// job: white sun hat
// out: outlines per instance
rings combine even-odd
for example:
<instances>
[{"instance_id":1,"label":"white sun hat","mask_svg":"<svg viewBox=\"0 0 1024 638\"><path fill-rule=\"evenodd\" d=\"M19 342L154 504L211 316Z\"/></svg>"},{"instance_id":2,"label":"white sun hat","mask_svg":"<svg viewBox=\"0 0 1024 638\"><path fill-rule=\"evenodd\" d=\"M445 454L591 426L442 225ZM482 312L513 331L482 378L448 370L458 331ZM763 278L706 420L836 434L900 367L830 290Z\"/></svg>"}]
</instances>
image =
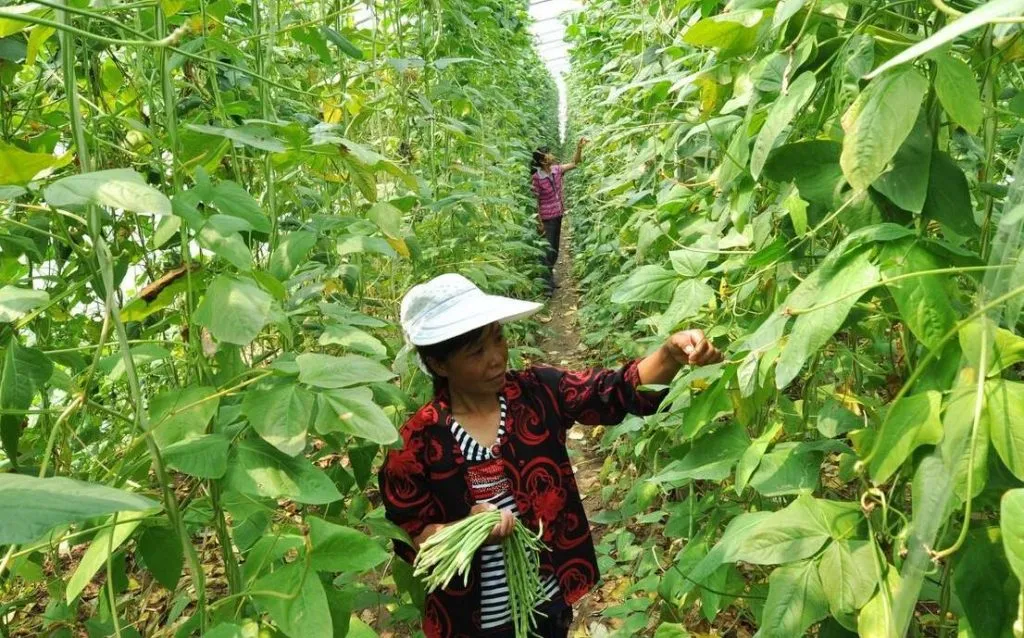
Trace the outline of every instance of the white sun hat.
<instances>
[{"instance_id":1,"label":"white sun hat","mask_svg":"<svg viewBox=\"0 0 1024 638\"><path fill-rule=\"evenodd\" d=\"M496 322L505 323L530 316L542 308L542 304L487 294L465 277L454 273L448 273L413 287L407 292L401 303L400 322L408 342L415 346L425 346L439 343Z\"/></svg>"}]
</instances>

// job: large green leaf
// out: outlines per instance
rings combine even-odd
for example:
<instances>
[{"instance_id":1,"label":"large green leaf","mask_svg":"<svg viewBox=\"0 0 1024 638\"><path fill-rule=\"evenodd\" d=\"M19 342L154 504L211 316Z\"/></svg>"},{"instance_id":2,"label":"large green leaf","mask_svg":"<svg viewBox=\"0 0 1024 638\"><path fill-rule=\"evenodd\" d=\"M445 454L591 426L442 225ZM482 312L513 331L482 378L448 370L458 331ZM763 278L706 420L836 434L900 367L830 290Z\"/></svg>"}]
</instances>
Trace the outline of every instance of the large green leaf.
<instances>
[{"instance_id":1,"label":"large green leaf","mask_svg":"<svg viewBox=\"0 0 1024 638\"><path fill-rule=\"evenodd\" d=\"M735 490L740 495L746 487L751 477L756 470L769 446L774 439L782 429L782 423L776 423L755 439L751 443L741 456L736 467Z\"/></svg>"},{"instance_id":2,"label":"large green leaf","mask_svg":"<svg viewBox=\"0 0 1024 638\"><path fill-rule=\"evenodd\" d=\"M936 220L959 235L970 237L977 235L979 229L974 219L968 181L963 171L949 155L941 151L935 151L932 155L928 193L922 212L924 217Z\"/></svg>"},{"instance_id":3,"label":"large green leaf","mask_svg":"<svg viewBox=\"0 0 1024 638\"><path fill-rule=\"evenodd\" d=\"M992 444L999 456L1010 471L1019 479L1024 480L1024 383L1000 379L992 379L985 383L986 402L984 419L987 417Z\"/></svg>"},{"instance_id":4,"label":"large green leaf","mask_svg":"<svg viewBox=\"0 0 1024 638\"><path fill-rule=\"evenodd\" d=\"M705 585L712 574L718 570L721 565L732 561L731 556L735 554L748 537L759 529L774 513L764 511L741 513L730 521L718 543L688 572L686 581L681 584L681 594L690 591L693 586Z\"/></svg>"},{"instance_id":5,"label":"large green leaf","mask_svg":"<svg viewBox=\"0 0 1024 638\"><path fill-rule=\"evenodd\" d=\"M874 439L868 467L872 480L878 483L884 483L897 471L915 449L921 445L938 443L942 437L942 424L940 420L941 394L935 390L923 393L907 396L891 407Z\"/></svg>"},{"instance_id":6,"label":"large green leaf","mask_svg":"<svg viewBox=\"0 0 1024 638\"><path fill-rule=\"evenodd\" d=\"M170 200L157 190L147 184L143 177L132 169L113 169L72 175L58 180L44 189L45 200L52 206L59 208L84 206L92 204L144 214L170 215L172 211Z\"/></svg>"},{"instance_id":7,"label":"large green leaf","mask_svg":"<svg viewBox=\"0 0 1024 638\"><path fill-rule=\"evenodd\" d=\"M283 152L288 150L286 145L280 140L274 137L272 133L265 127L257 125L244 125L239 127L229 128L189 123L186 128L202 134L217 136L229 139L236 143L261 150L272 152Z\"/></svg>"},{"instance_id":8,"label":"large green leaf","mask_svg":"<svg viewBox=\"0 0 1024 638\"><path fill-rule=\"evenodd\" d=\"M227 464L230 439L223 434L216 433L185 439L167 446L162 451L163 458L169 467L194 477L209 479L221 479L227 471Z\"/></svg>"},{"instance_id":9,"label":"large green leaf","mask_svg":"<svg viewBox=\"0 0 1024 638\"><path fill-rule=\"evenodd\" d=\"M391 555L379 543L369 536L349 527L334 524L315 517L307 517L306 521L310 529L310 538L313 548L310 563L313 568L320 571L352 573L361 573L374 568L388 560Z\"/></svg>"},{"instance_id":10,"label":"large green leaf","mask_svg":"<svg viewBox=\"0 0 1024 638\"><path fill-rule=\"evenodd\" d=\"M784 509L774 512L766 518L731 551L726 554L726 560L735 562L740 561L755 564L769 565L788 563L805 559L815 554L831 537L831 530L822 519L815 500L807 495L802 495Z\"/></svg>"},{"instance_id":11,"label":"large green leaf","mask_svg":"<svg viewBox=\"0 0 1024 638\"><path fill-rule=\"evenodd\" d=\"M169 390L154 397L149 404L150 417L149 424L158 445L164 447L205 434L207 426L218 408L220 398L208 398L215 393L215 388L203 386L192 386L181 389Z\"/></svg>"},{"instance_id":12,"label":"large green leaf","mask_svg":"<svg viewBox=\"0 0 1024 638\"><path fill-rule=\"evenodd\" d=\"M920 213L925 204L930 182L929 171L922 168L930 165L933 143L931 132L923 117L919 117L913 129L896 153L891 162L891 168L878 177L871 186L898 207L916 213Z\"/></svg>"},{"instance_id":13,"label":"large green leaf","mask_svg":"<svg viewBox=\"0 0 1024 638\"><path fill-rule=\"evenodd\" d=\"M771 451L762 457L756 471L750 478L750 486L760 494L767 497L775 497L816 490L819 483L820 467L824 456L822 452L802 444L793 442L785 442L776 445Z\"/></svg>"},{"instance_id":14,"label":"large green leaf","mask_svg":"<svg viewBox=\"0 0 1024 638\"><path fill-rule=\"evenodd\" d=\"M285 454L295 457L305 449L307 430L312 418L315 398L312 392L292 380L283 380L259 384L246 392L242 405L242 411L258 434L266 441Z\"/></svg>"},{"instance_id":15,"label":"large green leaf","mask_svg":"<svg viewBox=\"0 0 1024 638\"><path fill-rule=\"evenodd\" d=\"M323 434L339 431L383 445L389 445L398 439L398 433L391 421L383 411L373 400L373 393L368 387L328 390L320 394L321 402L316 421L316 429Z\"/></svg>"},{"instance_id":16,"label":"large green leaf","mask_svg":"<svg viewBox=\"0 0 1024 638\"><path fill-rule=\"evenodd\" d=\"M74 601L112 554L124 543L147 516L148 512L133 512L116 513L107 520L104 528L97 533L66 584L65 599L69 605Z\"/></svg>"},{"instance_id":17,"label":"large green leaf","mask_svg":"<svg viewBox=\"0 0 1024 638\"><path fill-rule=\"evenodd\" d=\"M953 565L953 580L954 590L963 610L965 620L973 636L1010 637L1010 630L1017 615L1017 595L1020 590L1020 585L1012 573L1003 550L1003 541L999 526L971 530L961 551L957 552Z\"/></svg>"},{"instance_id":18,"label":"large green leaf","mask_svg":"<svg viewBox=\"0 0 1024 638\"><path fill-rule=\"evenodd\" d=\"M762 614L760 628L757 635L761 638L791 638L804 635L808 628L828 615L828 602L816 562L808 560L775 569L769 577L769 591Z\"/></svg>"},{"instance_id":19,"label":"large green leaf","mask_svg":"<svg viewBox=\"0 0 1024 638\"><path fill-rule=\"evenodd\" d=\"M720 481L728 477L732 468L749 445L750 440L743 427L735 423L730 423L694 441L689 451L683 459L670 464L649 480L655 483L674 483L685 480L703 480Z\"/></svg>"},{"instance_id":20,"label":"large green leaf","mask_svg":"<svg viewBox=\"0 0 1024 638\"><path fill-rule=\"evenodd\" d=\"M646 265L635 269L626 280L616 289L611 293L611 302L616 303L657 302L665 303L669 301L680 279L679 275L660 266Z\"/></svg>"},{"instance_id":21,"label":"large green leaf","mask_svg":"<svg viewBox=\"0 0 1024 638\"><path fill-rule=\"evenodd\" d=\"M1018 16L1024 12L1024 0L990 0L967 14L958 18L937 31L929 37L907 49L886 62L873 71L866 77L870 79L892 68L909 62L947 43L968 32L981 27L1000 18L1010 16Z\"/></svg>"},{"instance_id":22,"label":"large green leaf","mask_svg":"<svg viewBox=\"0 0 1024 638\"><path fill-rule=\"evenodd\" d=\"M280 568L256 581L252 586L254 600L259 608L266 612L282 632L291 638L332 638L333 634L330 611L323 585L315 572L306 568L302 560Z\"/></svg>"},{"instance_id":23,"label":"large green leaf","mask_svg":"<svg viewBox=\"0 0 1024 638\"><path fill-rule=\"evenodd\" d=\"M964 356L974 368L980 367L982 354L984 348L987 372L990 376L1024 360L1024 337L998 326L988 318L982 317L967 324L958 332L959 342Z\"/></svg>"},{"instance_id":24,"label":"large green leaf","mask_svg":"<svg viewBox=\"0 0 1024 638\"><path fill-rule=\"evenodd\" d=\"M951 304L949 288L946 284L946 276L939 274L930 274L906 278L886 284L900 312L900 316L914 335L931 350L940 346L942 337L956 324L957 316ZM901 241L887 244L880 254L883 275L888 279L922 271L940 269L943 265L939 259L918 243Z\"/></svg>"},{"instance_id":25,"label":"large green leaf","mask_svg":"<svg viewBox=\"0 0 1024 638\"><path fill-rule=\"evenodd\" d=\"M902 582L897 568L889 564L885 571L886 581L862 609L857 618L857 632L860 638L894 638L899 635L896 626L896 620L893 608L893 602L899 594Z\"/></svg>"},{"instance_id":26,"label":"large green leaf","mask_svg":"<svg viewBox=\"0 0 1024 638\"><path fill-rule=\"evenodd\" d=\"M704 274L711 259L712 255L700 246L694 246L670 251L669 256L673 269L682 276L690 278L694 278Z\"/></svg>"},{"instance_id":27,"label":"large green leaf","mask_svg":"<svg viewBox=\"0 0 1024 638\"><path fill-rule=\"evenodd\" d=\"M269 264L269 271L277 279L283 281L289 277L302 262L306 256L316 243L317 239L316 234L310 231L298 231L287 234L280 242L271 256Z\"/></svg>"},{"instance_id":28,"label":"large green leaf","mask_svg":"<svg viewBox=\"0 0 1024 638\"><path fill-rule=\"evenodd\" d=\"M715 178L715 182L722 190L734 190L738 182L738 178L746 172L750 154L750 141L746 126L742 125L737 128L726 149ZM650 225L656 229L655 233L657 238L664 234L658 225ZM642 259L643 251L638 247L638 259Z\"/></svg>"},{"instance_id":29,"label":"large green leaf","mask_svg":"<svg viewBox=\"0 0 1024 638\"><path fill-rule=\"evenodd\" d=\"M183 549L181 541L175 530L167 526L152 526L145 529L137 541L137 549L147 568L158 582L170 591L174 591L180 578L184 561Z\"/></svg>"},{"instance_id":30,"label":"large green leaf","mask_svg":"<svg viewBox=\"0 0 1024 638\"><path fill-rule=\"evenodd\" d=\"M198 239L201 246L213 252L233 265L240 270L247 272L252 270L252 256L249 248L238 231L237 222L242 222L246 229L251 228L244 220L226 215L212 215L198 232Z\"/></svg>"},{"instance_id":31,"label":"large green leaf","mask_svg":"<svg viewBox=\"0 0 1024 638\"><path fill-rule=\"evenodd\" d=\"M786 93L774 102L766 120L757 137L752 151L750 168L752 174L755 178L759 177L769 154L776 142L798 113L807 103L813 94L816 84L815 77L812 72L806 71L799 76L790 84Z\"/></svg>"},{"instance_id":32,"label":"large green leaf","mask_svg":"<svg viewBox=\"0 0 1024 638\"><path fill-rule=\"evenodd\" d=\"M380 230L384 235L390 238L402 238L402 214L400 210L391 204L386 202L377 202L367 211L367 216Z\"/></svg>"},{"instance_id":33,"label":"large green leaf","mask_svg":"<svg viewBox=\"0 0 1024 638\"><path fill-rule=\"evenodd\" d=\"M384 255L390 257L397 257L398 253L387 240L379 237L372 237L360 235L347 235L339 238L336 245L338 254L341 256L351 254L371 253Z\"/></svg>"},{"instance_id":34,"label":"large green leaf","mask_svg":"<svg viewBox=\"0 0 1024 638\"><path fill-rule=\"evenodd\" d=\"M225 480L228 487L247 495L277 499L284 498L307 504L326 504L340 499L341 495L329 477L303 457L289 457L261 440L246 440L237 444L229 461L229 469Z\"/></svg>"},{"instance_id":35,"label":"large green leaf","mask_svg":"<svg viewBox=\"0 0 1024 638\"><path fill-rule=\"evenodd\" d=\"M138 369L147 370L149 366L155 362L170 359L173 355L167 349L155 344L148 343L135 346L130 349L131 360ZM120 352L116 352L101 359L96 368L105 373L111 381L120 381L126 373L126 365L125 358Z\"/></svg>"},{"instance_id":36,"label":"large green leaf","mask_svg":"<svg viewBox=\"0 0 1024 638\"><path fill-rule=\"evenodd\" d=\"M928 81L914 68L897 69L873 81L858 97L844 116L842 123L845 134L840 162L847 180L855 189L866 190L883 172L913 128L923 99L928 87Z\"/></svg>"},{"instance_id":37,"label":"large green leaf","mask_svg":"<svg viewBox=\"0 0 1024 638\"><path fill-rule=\"evenodd\" d=\"M21 186L29 183L41 171L58 166L63 161L59 157L46 153L34 153L25 151L15 146L0 141L0 185L12 184Z\"/></svg>"},{"instance_id":38,"label":"large green leaf","mask_svg":"<svg viewBox=\"0 0 1024 638\"><path fill-rule=\"evenodd\" d=\"M238 217L233 217L229 215L212 215L203 225L198 234L200 246L210 251L240 270L247 271L252 270L252 254L239 232L241 230L248 230L253 227L246 221Z\"/></svg>"},{"instance_id":39,"label":"large green leaf","mask_svg":"<svg viewBox=\"0 0 1024 638\"><path fill-rule=\"evenodd\" d=\"M101 485L82 482L62 477L40 478L18 474L0 474L0 544L20 544L34 541L54 527L116 512L147 510L157 506L156 502L140 495Z\"/></svg>"},{"instance_id":40,"label":"large green leaf","mask_svg":"<svg viewBox=\"0 0 1024 638\"><path fill-rule=\"evenodd\" d=\"M972 477L970 496L975 498L984 489L988 474L987 468L989 445L989 420L985 415L984 393L979 397L975 382L971 378L970 370L966 369L947 403L943 419L943 438L939 447L945 467L952 469L954 492L962 501L967 498L968 474ZM980 418L978 420L976 437L972 437L977 402L981 402Z\"/></svg>"},{"instance_id":41,"label":"large green leaf","mask_svg":"<svg viewBox=\"0 0 1024 638\"><path fill-rule=\"evenodd\" d=\"M950 53L939 54L935 82L935 90L940 102L953 121L961 125L970 133L976 133L982 124L984 114L977 81L971 67Z\"/></svg>"},{"instance_id":42,"label":"large green leaf","mask_svg":"<svg viewBox=\"0 0 1024 638\"><path fill-rule=\"evenodd\" d=\"M197 323L209 329L215 338L219 341L241 345L249 344L270 320L273 303L272 297L258 286L252 279L231 277L226 275L219 275L209 286L193 317Z\"/></svg>"},{"instance_id":43,"label":"large green leaf","mask_svg":"<svg viewBox=\"0 0 1024 638\"><path fill-rule=\"evenodd\" d=\"M691 638L691 634L686 629L684 625L679 623L662 622L658 627L654 634L654 638Z\"/></svg>"},{"instance_id":44,"label":"large green leaf","mask_svg":"<svg viewBox=\"0 0 1024 638\"><path fill-rule=\"evenodd\" d=\"M0 406L5 412L0 418L0 440L9 459L16 465L18 456L18 447L24 416L23 412L30 408L35 396L50 378L53 372L53 364L42 351L21 345L16 338L12 338L9 342L4 359L2 375L0 379Z\"/></svg>"},{"instance_id":45,"label":"large green leaf","mask_svg":"<svg viewBox=\"0 0 1024 638\"><path fill-rule=\"evenodd\" d=\"M1024 488L1009 490L1002 495L1000 506L1000 524L1004 549L1009 565L1020 582L1024 585Z\"/></svg>"},{"instance_id":46,"label":"large green leaf","mask_svg":"<svg viewBox=\"0 0 1024 638\"><path fill-rule=\"evenodd\" d=\"M377 359L384 359L387 355L387 348L379 339L360 329L350 325L342 324L330 324L325 326L318 341L320 345L338 345L344 349L369 355Z\"/></svg>"},{"instance_id":47,"label":"large green leaf","mask_svg":"<svg viewBox=\"0 0 1024 638\"><path fill-rule=\"evenodd\" d=\"M380 364L365 357L354 355L335 356L313 353L305 353L296 357L299 373L299 381L320 388L342 388L367 383L388 381L396 375Z\"/></svg>"},{"instance_id":48,"label":"large green leaf","mask_svg":"<svg viewBox=\"0 0 1024 638\"><path fill-rule=\"evenodd\" d=\"M757 44L762 25L766 16L762 10L742 10L706 17L687 29L683 36L684 42L697 46L715 48L723 58L742 54L754 48Z\"/></svg>"},{"instance_id":49,"label":"large green leaf","mask_svg":"<svg viewBox=\"0 0 1024 638\"><path fill-rule=\"evenodd\" d=\"M795 15L807 4L808 0L780 0L774 13L772 27L777 28Z\"/></svg>"},{"instance_id":50,"label":"large green leaf","mask_svg":"<svg viewBox=\"0 0 1024 638\"><path fill-rule=\"evenodd\" d=\"M222 181L213 188L211 200L218 210L226 215L236 217L247 222L255 230L261 232L271 232L271 223L269 219L246 189L233 181Z\"/></svg>"},{"instance_id":51,"label":"large green leaf","mask_svg":"<svg viewBox=\"0 0 1024 638\"><path fill-rule=\"evenodd\" d=\"M35 14L39 17L43 17L53 10L37 3L31 2L15 5L6 3L3 7L3 12L7 17L0 18L0 38L5 38L31 27L31 23L18 19L18 16Z\"/></svg>"},{"instance_id":52,"label":"large green leaf","mask_svg":"<svg viewBox=\"0 0 1024 638\"><path fill-rule=\"evenodd\" d=\"M695 397L683 416L682 428L679 434L681 441L687 441L696 437L713 427L718 418L730 412L733 407L726 390L726 384L722 382L716 382Z\"/></svg>"},{"instance_id":53,"label":"large green leaf","mask_svg":"<svg viewBox=\"0 0 1024 638\"><path fill-rule=\"evenodd\" d=\"M346 638L379 638L379 634L356 615L352 615L350 622L350 627Z\"/></svg>"},{"instance_id":54,"label":"large green leaf","mask_svg":"<svg viewBox=\"0 0 1024 638\"><path fill-rule=\"evenodd\" d=\"M825 594L831 611L835 615L853 613L867 603L875 590L877 583L874 549L872 541L849 540L831 542L820 557L818 568L822 582L828 584Z\"/></svg>"},{"instance_id":55,"label":"large green leaf","mask_svg":"<svg viewBox=\"0 0 1024 638\"><path fill-rule=\"evenodd\" d=\"M670 303L658 321L658 330L660 334L667 334L678 328L681 323L694 316L707 304L715 298L714 290L704 281L696 279L688 279L682 281L676 286Z\"/></svg>"},{"instance_id":56,"label":"large green leaf","mask_svg":"<svg viewBox=\"0 0 1024 638\"><path fill-rule=\"evenodd\" d=\"M771 151L763 168L765 177L778 182L794 182L799 190L800 197L810 202L826 206L831 206L844 179L843 172L839 162L842 149L842 145L838 142L827 140L809 140L780 146Z\"/></svg>"},{"instance_id":57,"label":"large green leaf","mask_svg":"<svg viewBox=\"0 0 1024 638\"><path fill-rule=\"evenodd\" d=\"M872 262L868 251L861 251L849 259L826 281L821 284L819 297L810 311L799 314L779 359L776 369L776 386L780 389L785 388L796 377L811 355L824 345L841 326L861 295L857 292L866 290L879 281L879 270Z\"/></svg>"},{"instance_id":58,"label":"large green leaf","mask_svg":"<svg viewBox=\"0 0 1024 638\"><path fill-rule=\"evenodd\" d=\"M223 622L218 624L207 632L203 634L203 638L260 638L260 628L259 624L252 620L248 620L241 625L235 623Z\"/></svg>"}]
</instances>

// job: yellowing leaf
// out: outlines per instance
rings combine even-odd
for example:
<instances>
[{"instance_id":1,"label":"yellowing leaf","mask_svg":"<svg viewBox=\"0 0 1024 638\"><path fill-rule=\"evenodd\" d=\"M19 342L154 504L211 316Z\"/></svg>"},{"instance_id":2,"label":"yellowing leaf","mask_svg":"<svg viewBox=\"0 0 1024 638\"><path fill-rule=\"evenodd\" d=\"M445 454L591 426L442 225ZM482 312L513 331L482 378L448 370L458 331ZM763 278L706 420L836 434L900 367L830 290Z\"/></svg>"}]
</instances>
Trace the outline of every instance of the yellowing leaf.
<instances>
[{"instance_id":1,"label":"yellowing leaf","mask_svg":"<svg viewBox=\"0 0 1024 638\"><path fill-rule=\"evenodd\" d=\"M407 244L403 238L397 238L387 237L386 240L389 245L400 255L405 258L409 258L411 254Z\"/></svg>"},{"instance_id":2,"label":"yellowing leaf","mask_svg":"<svg viewBox=\"0 0 1024 638\"><path fill-rule=\"evenodd\" d=\"M39 51L43 44L56 32L56 28L39 25L32 30L29 36L26 57L26 64L30 66L34 64Z\"/></svg>"},{"instance_id":3,"label":"yellowing leaf","mask_svg":"<svg viewBox=\"0 0 1024 638\"><path fill-rule=\"evenodd\" d=\"M23 185L28 183L41 171L59 166L68 163L61 158L45 153L34 153L25 151L15 146L0 141L0 184L8 184Z\"/></svg>"},{"instance_id":4,"label":"yellowing leaf","mask_svg":"<svg viewBox=\"0 0 1024 638\"><path fill-rule=\"evenodd\" d=\"M5 6L1 10L3 14L14 15L34 15L41 18L51 12L51 10L37 3L26 3L21 5ZM20 32L32 26L31 23L14 18L0 17L0 39Z\"/></svg>"},{"instance_id":5,"label":"yellowing leaf","mask_svg":"<svg viewBox=\"0 0 1024 638\"><path fill-rule=\"evenodd\" d=\"M160 0L160 5L166 17L170 17L176 15L186 4L185 0Z\"/></svg>"},{"instance_id":6,"label":"yellowing leaf","mask_svg":"<svg viewBox=\"0 0 1024 638\"><path fill-rule=\"evenodd\" d=\"M327 97L322 101L323 121L329 124L336 124L341 122L344 113L337 100L332 97Z\"/></svg>"}]
</instances>

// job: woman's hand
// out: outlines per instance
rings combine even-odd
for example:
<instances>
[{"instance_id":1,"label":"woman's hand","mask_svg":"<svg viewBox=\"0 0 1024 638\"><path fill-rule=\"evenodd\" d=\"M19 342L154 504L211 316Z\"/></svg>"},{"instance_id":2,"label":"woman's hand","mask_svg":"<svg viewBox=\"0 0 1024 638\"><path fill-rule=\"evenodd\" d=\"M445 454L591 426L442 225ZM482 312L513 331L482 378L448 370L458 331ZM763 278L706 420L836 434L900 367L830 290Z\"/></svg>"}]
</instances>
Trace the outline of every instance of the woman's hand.
<instances>
[{"instance_id":1,"label":"woman's hand","mask_svg":"<svg viewBox=\"0 0 1024 638\"><path fill-rule=\"evenodd\" d=\"M692 329L675 333L666 342L665 347L674 360L681 365L689 364L697 366L701 366L719 362L723 360L723 356L706 337L703 331L698 329Z\"/></svg>"},{"instance_id":2,"label":"woman's hand","mask_svg":"<svg viewBox=\"0 0 1024 638\"><path fill-rule=\"evenodd\" d=\"M641 385L662 385L670 383L684 364L702 366L722 361L723 355L706 338L704 332L698 329L680 331L672 335L661 348L642 360L637 367Z\"/></svg>"},{"instance_id":3,"label":"woman's hand","mask_svg":"<svg viewBox=\"0 0 1024 638\"><path fill-rule=\"evenodd\" d=\"M510 511L502 510L500 521L496 524L491 533L486 539L484 544L498 544L505 538L512 534L515 522L515 518ZM441 531L449 524L428 524L421 533L413 539L414 546L417 551L427 539ZM480 503L471 508L470 515L495 510L497 506L487 503Z\"/></svg>"},{"instance_id":4,"label":"woman's hand","mask_svg":"<svg viewBox=\"0 0 1024 638\"><path fill-rule=\"evenodd\" d=\"M511 535L513 531L515 523L515 518L511 512L507 510L501 510L501 520L496 524L491 533L484 542L485 545L489 545L500 544L503 539ZM482 503L473 506L470 511L471 515L482 512L493 511L497 509L495 505L487 503Z\"/></svg>"},{"instance_id":5,"label":"woman's hand","mask_svg":"<svg viewBox=\"0 0 1024 638\"><path fill-rule=\"evenodd\" d=\"M588 145L589 141L586 137L581 137L578 142L578 148L583 148L587 143Z\"/></svg>"}]
</instances>

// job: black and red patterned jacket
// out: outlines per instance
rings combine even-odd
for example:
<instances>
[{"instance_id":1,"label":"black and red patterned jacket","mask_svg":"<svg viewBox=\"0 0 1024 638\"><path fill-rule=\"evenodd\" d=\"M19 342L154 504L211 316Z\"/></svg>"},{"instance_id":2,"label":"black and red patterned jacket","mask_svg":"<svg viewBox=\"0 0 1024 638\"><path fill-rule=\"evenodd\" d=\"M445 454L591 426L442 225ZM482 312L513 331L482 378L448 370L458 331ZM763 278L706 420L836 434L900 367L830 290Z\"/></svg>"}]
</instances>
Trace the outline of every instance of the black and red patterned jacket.
<instances>
[{"instance_id":1,"label":"black and red patterned jacket","mask_svg":"<svg viewBox=\"0 0 1024 638\"><path fill-rule=\"evenodd\" d=\"M620 423L628 413L646 415L656 411L665 393L638 393L639 377L636 360L619 369L570 372L548 367L535 367L508 374L503 391L508 407L506 422L507 435L500 451L523 522L536 531L543 522L543 540L550 549L541 556L542 579L554 572L565 600L570 605L592 589L599 577L592 537L566 448L566 431L576 422L589 425ZM428 524L452 522L467 516L473 503L466 478L465 461L450 430L452 419L448 395L442 392L410 418L401 430L403 449L390 450L378 476L387 518L416 538ZM476 564L466 584L456 579L448 589L436 591L427 598L423 629L428 638L478 638L487 634L480 628L480 592ZM403 543L396 543L396 552L410 563L415 550Z\"/></svg>"}]
</instances>

